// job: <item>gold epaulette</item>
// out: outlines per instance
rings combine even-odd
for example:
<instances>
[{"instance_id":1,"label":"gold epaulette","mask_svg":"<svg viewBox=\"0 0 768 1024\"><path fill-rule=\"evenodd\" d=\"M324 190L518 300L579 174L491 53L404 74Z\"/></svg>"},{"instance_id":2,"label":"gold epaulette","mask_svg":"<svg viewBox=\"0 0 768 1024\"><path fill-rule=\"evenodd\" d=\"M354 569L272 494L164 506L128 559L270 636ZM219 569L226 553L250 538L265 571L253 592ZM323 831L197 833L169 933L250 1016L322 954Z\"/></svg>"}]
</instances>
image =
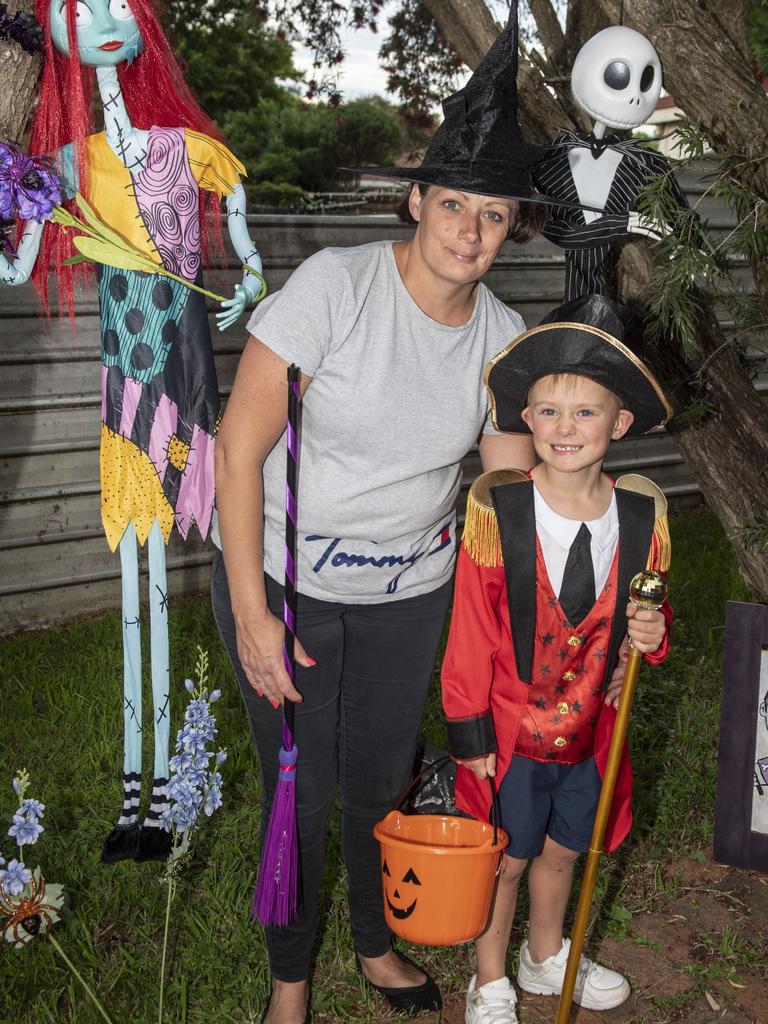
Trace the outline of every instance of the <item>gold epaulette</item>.
<instances>
[{"instance_id":1,"label":"gold epaulette","mask_svg":"<svg viewBox=\"0 0 768 1024\"><path fill-rule=\"evenodd\" d=\"M653 568L663 572L668 572L671 559L671 544L667 513L667 500L662 490L651 480L638 474L625 474L616 480L615 487L647 495L653 498L655 505L655 519L652 544L649 552L647 569Z\"/></svg>"},{"instance_id":2,"label":"gold epaulette","mask_svg":"<svg viewBox=\"0 0 768 1024\"><path fill-rule=\"evenodd\" d=\"M488 471L475 479L468 494L462 544L471 558L479 566L496 567L503 565L499 531L490 491L492 487L504 484L523 482L528 478L524 472L512 469Z\"/></svg>"}]
</instances>

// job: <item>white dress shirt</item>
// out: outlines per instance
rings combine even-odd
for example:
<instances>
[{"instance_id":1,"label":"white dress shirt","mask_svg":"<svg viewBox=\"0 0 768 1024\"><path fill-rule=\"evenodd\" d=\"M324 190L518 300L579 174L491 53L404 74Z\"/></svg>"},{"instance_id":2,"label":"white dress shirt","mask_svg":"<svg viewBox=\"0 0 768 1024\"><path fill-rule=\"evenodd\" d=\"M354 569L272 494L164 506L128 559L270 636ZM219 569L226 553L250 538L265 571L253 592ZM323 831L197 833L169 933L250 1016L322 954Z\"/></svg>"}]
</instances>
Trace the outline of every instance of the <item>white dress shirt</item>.
<instances>
[{"instance_id":1,"label":"white dress shirt","mask_svg":"<svg viewBox=\"0 0 768 1024\"><path fill-rule=\"evenodd\" d=\"M582 524L581 520L567 518L554 511L546 502L534 483L534 498L536 530L541 544L548 577L555 595L559 597L569 551ZM612 494L609 508L600 518L585 522L591 534L590 548L595 577L596 597L600 594L608 578L618 542L619 526L615 494Z\"/></svg>"}]
</instances>

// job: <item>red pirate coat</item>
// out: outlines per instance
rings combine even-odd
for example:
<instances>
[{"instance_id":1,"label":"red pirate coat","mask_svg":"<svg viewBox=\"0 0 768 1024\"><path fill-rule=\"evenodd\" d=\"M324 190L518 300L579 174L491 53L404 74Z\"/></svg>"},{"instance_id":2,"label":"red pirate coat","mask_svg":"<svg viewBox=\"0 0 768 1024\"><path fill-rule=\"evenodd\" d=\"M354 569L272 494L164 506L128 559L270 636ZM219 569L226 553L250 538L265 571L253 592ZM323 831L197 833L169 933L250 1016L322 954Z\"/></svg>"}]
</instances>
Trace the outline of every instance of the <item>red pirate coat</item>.
<instances>
[{"instance_id":1,"label":"red pirate coat","mask_svg":"<svg viewBox=\"0 0 768 1024\"><path fill-rule=\"evenodd\" d=\"M489 488L494 507L482 507L470 496L464 539L459 553L451 628L442 669L442 690L451 751L456 758L469 759L497 752L496 784L500 785L514 752L543 761L577 763L593 754L602 777L617 712L603 703L603 692L617 662L620 643L626 631L626 598L631 577L646 567L667 571L669 559L665 516L656 521L654 501L649 495L616 487L619 539L610 575L591 612L576 630L568 623L551 589L536 532L532 481L528 480ZM615 849L631 829L631 771L626 745L605 838L605 850ZM488 788L468 768L457 767L456 802L459 808L480 819L489 818ZM645 659L653 664L663 661L668 652L668 630L661 648ZM666 603L661 610L671 624L672 610ZM482 493L482 477L472 491Z\"/></svg>"}]
</instances>

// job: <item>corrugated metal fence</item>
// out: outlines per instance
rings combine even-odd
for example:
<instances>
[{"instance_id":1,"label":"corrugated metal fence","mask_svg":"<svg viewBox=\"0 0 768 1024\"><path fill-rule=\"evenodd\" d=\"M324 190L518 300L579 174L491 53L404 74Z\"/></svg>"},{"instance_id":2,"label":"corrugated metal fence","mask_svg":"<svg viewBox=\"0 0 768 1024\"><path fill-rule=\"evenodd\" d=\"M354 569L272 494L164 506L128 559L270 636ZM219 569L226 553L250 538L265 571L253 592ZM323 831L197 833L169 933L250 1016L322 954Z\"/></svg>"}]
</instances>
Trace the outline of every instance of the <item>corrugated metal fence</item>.
<instances>
[{"instance_id":1,"label":"corrugated metal fence","mask_svg":"<svg viewBox=\"0 0 768 1024\"><path fill-rule=\"evenodd\" d=\"M30 286L0 291L0 635L119 605L119 560L108 549L100 526L98 448L100 410L98 309L94 293L78 296L76 322L41 318L38 302ZM266 275L272 291L278 289L301 260L324 246L349 246L373 240L407 237L408 229L389 215L373 216L257 216L250 218L254 237L264 253ZM563 254L541 238L523 248L507 245L485 280L494 292L534 324L561 299ZM695 494L696 487L671 438L663 433L622 443L609 452L608 468L613 472L636 470L654 478L672 498ZM172 594L205 590L212 547L196 542L183 545L174 532L168 553L169 583ZM226 400L245 338L244 328L237 327L222 335L213 330L221 393ZM732 226L724 210L706 198L699 208L714 236L722 236ZM209 285L227 293L238 276L234 264ZM465 478L469 482L478 472L477 456L466 459ZM694 200L702 187L692 180L685 182ZM764 374L759 386L767 388L768 376Z\"/></svg>"}]
</instances>

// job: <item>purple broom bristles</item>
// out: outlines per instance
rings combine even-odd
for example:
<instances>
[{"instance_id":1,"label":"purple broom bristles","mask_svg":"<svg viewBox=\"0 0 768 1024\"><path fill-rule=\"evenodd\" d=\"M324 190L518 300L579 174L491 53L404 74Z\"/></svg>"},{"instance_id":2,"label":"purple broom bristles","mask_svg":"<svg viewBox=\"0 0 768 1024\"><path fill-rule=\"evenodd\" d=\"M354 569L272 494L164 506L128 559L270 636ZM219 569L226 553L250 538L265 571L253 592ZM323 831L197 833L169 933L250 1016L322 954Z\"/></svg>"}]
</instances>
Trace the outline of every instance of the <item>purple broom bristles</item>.
<instances>
[{"instance_id":1,"label":"purple broom bristles","mask_svg":"<svg viewBox=\"0 0 768 1024\"><path fill-rule=\"evenodd\" d=\"M298 756L298 750L294 743L292 749L281 748L279 755L280 772L264 842L258 880L253 899L253 915L263 925L285 925L295 918L297 906L297 870L298 866L296 824L295 792L296 763Z\"/></svg>"},{"instance_id":2,"label":"purple broom bristles","mask_svg":"<svg viewBox=\"0 0 768 1024\"><path fill-rule=\"evenodd\" d=\"M253 915L263 925L286 925L296 917L298 882L298 843L296 819L296 767L298 752L294 739L294 704L287 700L283 702L283 744L279 753L280 770L262 850L260 869L253 899ZM295 682L295 643L297 599L295 562L297 523L296 485L297 479L299 392L300 369L292 364L288 370L289 397L288 401L284 628L284 663L291 682Z\"/></svg>"}]
</instances>

